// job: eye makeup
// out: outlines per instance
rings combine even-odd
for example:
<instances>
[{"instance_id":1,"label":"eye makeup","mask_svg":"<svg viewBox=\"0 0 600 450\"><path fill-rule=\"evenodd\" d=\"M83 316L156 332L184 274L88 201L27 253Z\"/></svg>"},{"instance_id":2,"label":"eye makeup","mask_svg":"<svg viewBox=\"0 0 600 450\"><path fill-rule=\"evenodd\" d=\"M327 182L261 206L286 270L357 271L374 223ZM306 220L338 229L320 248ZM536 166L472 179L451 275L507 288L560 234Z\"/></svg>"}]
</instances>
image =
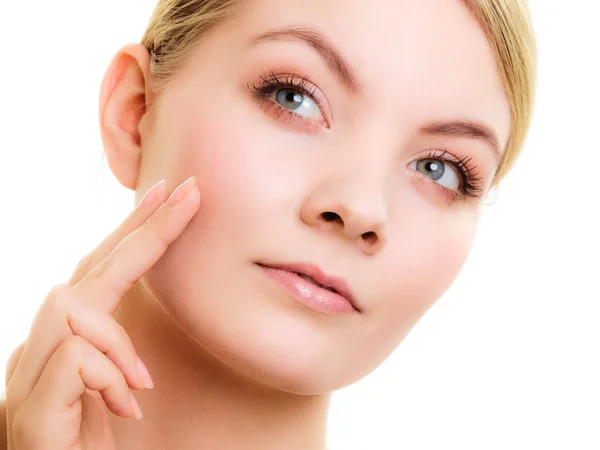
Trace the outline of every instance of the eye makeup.
<instances>
[{"instance_id":1,"label":"eye makeup","mask_svg":"<svg viewBox=\"0 0 600 450\"><path fill-rule=\"evenodd\" d=\"M446 149L429 149L424 157L420 157L418 161L427 160L438 161L450 165L457 174L460 180L460 184L457 191L453 190L442 185L430 178L429 179L442 189L448 191L448 195L456 197L482 199L484 194L484 181L479 172L477 167L472 161L472 157L466 156L459 158L452 154Z\"/></svg>"},{"instance_id":2,"label":"eye makeup","mask_svg":"<svg viewBox=\"0 0 600 450\"><path fill-rule=\"evenodd\" d=\"M323 93L319 89L307 76L300 76L295 73L279 75L272 70L258 77L259 81L247 85L257 103L264 112L275 120L301 132L311 134L319 134L329 129L331 125L331 111ZM447 149L432 148L412 163L427 160L440 163L447 166L456 173L460 183L456 190L445 186L418 170L413 170L418 180L431 186L437 195L447 200L449 205L459 201L464 201L470 198L481 200L485 194L485 185L484 180L470 156L458 157ZM317 114L305 115L300 113L293 107L308 102L312 102L318 110ZM291 108L281 103L283 98L283 103L291 103Z\"/></svg>"},{"instance_id":3,"label":"eye makeup","mask_svg":"<svg viewBox=\"0 0 600 450\"><path fill-rule=\"evenodd\" d=\"M247 85L260 107L273 118L311 134L315 134L330 128L331 112L324 95L307 76L301 77L296 74L284 75L278 75L272 71L260 77L260 81ZM320 109L320 117L318 118L301 115L296 111L281 104L273 96L285 89L297 92L301 98L308 97Z\"/></svg>"}]
</instances>

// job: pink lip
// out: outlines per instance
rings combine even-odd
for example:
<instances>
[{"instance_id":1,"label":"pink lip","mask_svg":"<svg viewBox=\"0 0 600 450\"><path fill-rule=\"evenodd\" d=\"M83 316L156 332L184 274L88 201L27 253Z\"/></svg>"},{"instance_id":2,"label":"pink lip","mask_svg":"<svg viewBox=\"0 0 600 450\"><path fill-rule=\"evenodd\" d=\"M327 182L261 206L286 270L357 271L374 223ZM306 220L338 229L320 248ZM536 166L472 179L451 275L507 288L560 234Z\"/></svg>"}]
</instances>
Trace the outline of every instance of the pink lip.
<instances>
[{"instance_id":1,"label":"pink lip","mask_svg":"<svg viewBox=\"0 0 600 450\"><path fill-rule=\"evenodd\" d=\"M336 277L328 276L316 266L312 264L266 264L256 263L260 268L273 279L283 286L294 299L314 309L328 313L360 312L350 289L343 279ZM309 277L324 287L319 286L295 274L300 273ZM325 287L335 290L336 292L324 288Z\"/></svg>"}]
</instances>

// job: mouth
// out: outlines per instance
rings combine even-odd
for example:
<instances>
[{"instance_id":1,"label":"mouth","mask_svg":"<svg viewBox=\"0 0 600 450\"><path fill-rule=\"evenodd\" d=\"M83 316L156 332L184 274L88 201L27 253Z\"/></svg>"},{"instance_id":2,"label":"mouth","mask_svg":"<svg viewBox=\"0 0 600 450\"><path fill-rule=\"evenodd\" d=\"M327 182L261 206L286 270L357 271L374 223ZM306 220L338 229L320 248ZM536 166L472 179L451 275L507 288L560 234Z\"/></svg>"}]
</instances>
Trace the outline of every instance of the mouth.
<instances>
[{"instance_id":1,"label":"mouth","mask_svg":"<svg viewBox=\"0 0 600 450\"><path fill-rule=\"evenodd\" d=\"M299 272L293 272L295 275L307 280L311 282L317 286L330 291L330 292L339 293L337 290L331 287L321 284L313 279L309 276L303 273Z\"/></svg>"},{"instance_id":2,"label":"mouth","mask_svg":"<svg viewBox=\"0 0 600 450\"><path fill-rule=\"evenodd\" d=\"M256 262L257 266L261 267L265 273L284 287L293 298L310 307L328 313L361 312L349 287L345 280L341 278L327 275L318 267L313 264L271 264Z\"/></svg>"}]
</instances>

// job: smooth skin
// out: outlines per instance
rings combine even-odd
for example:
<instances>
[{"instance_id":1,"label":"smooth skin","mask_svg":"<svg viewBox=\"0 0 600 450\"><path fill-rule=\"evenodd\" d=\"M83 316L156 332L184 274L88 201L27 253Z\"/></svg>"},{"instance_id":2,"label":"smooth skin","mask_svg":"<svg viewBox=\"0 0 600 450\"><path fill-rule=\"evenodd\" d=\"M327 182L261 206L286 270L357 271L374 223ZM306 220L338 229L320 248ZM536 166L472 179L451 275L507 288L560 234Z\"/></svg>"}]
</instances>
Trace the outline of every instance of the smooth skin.
<instances>
[{"instance_id":1,"label":"smooth skin","mask_svg":"<svg viewBox=\"0 0 600 450\"><path fill-rule=\"evenodd\" d=\"M80 262L68 283L58 285L51 290L37 314L27 340L10 356L6 376L6 402L7 448L13 450L40 449L55 450L96 448L109 450L117 448L110 428L106 409L120 417L142 417L131 390L153 388L153 383L125 330L112 317L124 295L161 257L169 246L182 232L199 207L201 197L192 177L178 187L167 201L164 181L150 191L145 199L114 232Z\"/></svg>"},{"instance_id":2,"label":"smooth skin","mask_svg":"<svg viewBox=\"0 0 600 450\"><path fill-rule=\"evenodd\" d=\"M125 296L115 316L153 376L154 389L135 392L144 415L141 421L109 413L106 417L120 449L324 450L330 394L363 378L383 362L457 277L470 251L482 205L481 197L450 194L457 186L416 168L434 152L448 150L447 161L434 161L448 176L457 175L451 161L467 160L484 193L493 180L500 155L487 140L438 123L475 121L494 131L499 149L505 149L511 132L511 113L494 55L479 23L460 0L302 0L247 0L240 15L215 27L201 42L158 98L151 88L151 57L141 44L124 46L110 65L100 91L100 129L109 167L121 185L136 192L136 203L149 188L164 178L169 186L195 175L202 198L198 211L175 242ZM267 276L257 263L312 263L328 274L346 279L362 312L342 315L325 315L299 304ZM265 82L274 78L278 80L307 79L303 107L293 112ZM329 55L324 57L305 35L323 37L353 75L355 85L350 87ZM24 367L46 367L51 351L29 356ZM134 354L127 350L122 357L130 363L122 376L133 377ZM16 403L16 421L30 410ZM66 311L58 320L67 338ZM127 407L126 398L119 397L122 413ZM296 35L281 35L281 30L296 30Z\"/></svg>"}]
</instances>

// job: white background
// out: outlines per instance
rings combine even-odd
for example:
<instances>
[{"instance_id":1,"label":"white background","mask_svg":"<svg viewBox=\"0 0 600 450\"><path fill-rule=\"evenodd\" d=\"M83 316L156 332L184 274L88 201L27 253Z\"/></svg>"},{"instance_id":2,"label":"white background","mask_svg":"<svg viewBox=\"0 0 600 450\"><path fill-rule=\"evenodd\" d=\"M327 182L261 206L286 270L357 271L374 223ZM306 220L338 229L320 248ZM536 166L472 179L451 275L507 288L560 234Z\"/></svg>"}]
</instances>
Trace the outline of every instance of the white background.
<instances>
[{"instance_id":1,"label":"white background","mask_svg":"<svg viewBox=\"0 0 600 450\"><path fill-rule=\"evenodd\" d=\"M600 223L598 216L600 189L600 25L600 4L594 0L538 0L530 2L539 42L539 90L534 122L522 157L502 186L497 204L487 207L471 257L455 285L426 315L396 351L380 368L361 382L334 395L329 431L332 450L383 449L555 449L600 450ZM116 51L125 43L139 41L155 1L113 0L94 1L2 1L0 8L0 190L3 200L0 225L0 363L3 367L11 350L26 338L32 318L50 287L67 279L78 260L124 219L133 205L133 194L118 184L103 161L97 118L98 91L104 72Z\"/></svg>"}]
</instances>

